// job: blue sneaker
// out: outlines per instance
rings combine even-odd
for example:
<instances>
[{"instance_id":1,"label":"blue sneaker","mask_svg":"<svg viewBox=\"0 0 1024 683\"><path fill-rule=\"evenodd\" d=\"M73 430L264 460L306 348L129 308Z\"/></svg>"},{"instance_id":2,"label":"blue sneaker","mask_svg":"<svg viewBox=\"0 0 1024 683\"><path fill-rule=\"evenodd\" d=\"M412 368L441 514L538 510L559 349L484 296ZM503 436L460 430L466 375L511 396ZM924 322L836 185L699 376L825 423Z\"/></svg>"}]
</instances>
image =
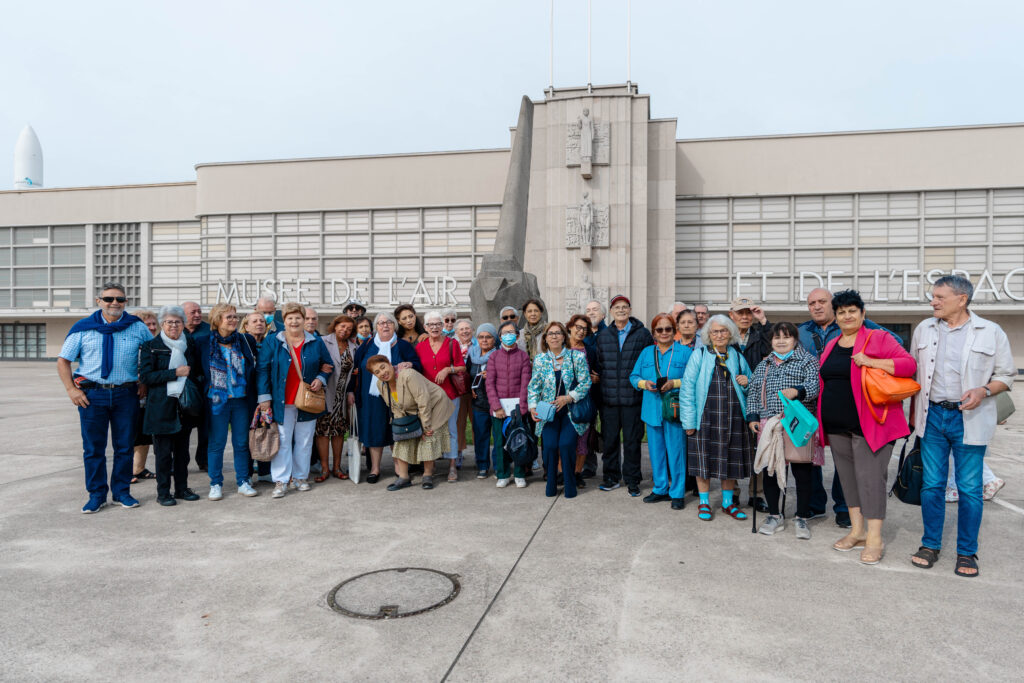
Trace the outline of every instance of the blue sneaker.
<instances>
[{"instance_id":1,"label":"blue sneaker","mask_svg":"<svg viewBox=\"0 0 1024 683\"><path fill-rule=\"evenodd\" d=\"M96 496L90 496L89 501L83 506L82 511L83 514L92 514L97 512L98 510L106 505L105 495L104 497Z\"/></svg>"},{"instance_id":2,"label":"blue sneaker","mask_svg":"<svg viewBox=\"0 0 1024 683\"><path fill-rule=\"evenodd\" d=\"M118 499L115 499L114 502L120 505L125 508L134 508L139 507L140 503L138 501L128 494L125 494Z\"/></svg>"},{"instance_id":3,"label":"blue sneaker","mask_svg":"<svg viewBox=\"0 0 1024 683\"><path fill-rule=\"evenodd\" d=\"M617 489L621 486L621 482L619 481L609 479L605 479L603 483L598 487L602 491L611 491Z\"/></svg>"}]
</instances>

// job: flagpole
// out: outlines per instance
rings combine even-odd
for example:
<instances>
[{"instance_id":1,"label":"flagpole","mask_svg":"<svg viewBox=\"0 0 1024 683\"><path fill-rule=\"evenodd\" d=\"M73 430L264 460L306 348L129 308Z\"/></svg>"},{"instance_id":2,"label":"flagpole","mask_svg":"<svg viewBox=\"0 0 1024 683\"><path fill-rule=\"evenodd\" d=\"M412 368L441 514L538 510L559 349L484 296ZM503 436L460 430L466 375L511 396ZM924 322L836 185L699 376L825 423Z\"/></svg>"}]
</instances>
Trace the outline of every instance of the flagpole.
<instances>
[{"instance_id":1,"label":"flagpole","mask_svg":"<svg viewBox=\"0 0 1024 683\"><path fill-rule=\"evenodd\" d=\"M631 86L631 0L627 0L627 90L630 90Z\"/></svg>"},{"instance_id":2,"label":"flagpole","mask_svg":"<svg viewBox=\"0 0 1024 683\"><path fill-rule=\"evenodd\" d=\"M550 5L549 38L549 88L553 94L553 55L554 41L553 37L554 17L554 0L551 0Z\"/></svg>"}]
</instances>

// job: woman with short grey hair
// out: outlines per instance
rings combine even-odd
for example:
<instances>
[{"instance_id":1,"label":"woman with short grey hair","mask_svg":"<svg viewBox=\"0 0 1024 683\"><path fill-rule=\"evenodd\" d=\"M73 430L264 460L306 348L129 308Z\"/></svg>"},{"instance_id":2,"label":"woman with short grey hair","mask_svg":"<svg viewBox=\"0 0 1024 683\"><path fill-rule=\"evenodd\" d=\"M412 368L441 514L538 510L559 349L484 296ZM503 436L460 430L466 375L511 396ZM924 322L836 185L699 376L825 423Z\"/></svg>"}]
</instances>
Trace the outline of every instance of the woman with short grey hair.
<instances>
[{"instance_id":1,"label":"woman with short grey hair","mask_svg":"<svg viewBox=\"0 0 1024 683\"><path fill-rule=\"evenodd\" d=\"M444 335L450 338L455 336L455 327L458 322L458 318L456 310L453 308L446 308L441 310Z\"/></svg>"},{"instance_id":2,"label":"woman with short grey hair","mask_svg":"<svg viewBox=\"0 0 1024 683\"><path fill-rule=\"evenodd\" d=\"M687 435L687 474L696 477L699 498L698 518L703 521L713 520L713 512L709 502L710 478L722 480L722 511L735 519L743 520L748 516L739 509L734 498L735 481L750 477L756 444L746 422L746 392L751 370L743 355L732 344L740 337L736 325L725 315L716 315L711 318L701 331L702 342L689 359L681 382L682 425Z\"/></svg>"},{"instance_id":3,"label":"woman with short grey hair","mask_svg":"<svg viewBox=\"0 0 1024 683\"><path fill-rule=\"evenodd\" d=\"M700 339L703 346L708 347L714 345L712 338L711 329L712 323L725 327L729 333L727 344L731 345L739 342L741 336L738 328L731 318L722 314L716 314L709 319L706 325L700 329Z\"/></svg>"},{"instance_id":4,"label":"woman with short grey hair","mask_svg":"<svg viewBox=\"0 0 1024 683\"><path fill-rule=\"evenodd\" d=\"M450 445L444 456L449 459L448 483L458 482L458 465L457 458L460 454L457 426L460 403L460 396L450 376L455 373L467 373L459 341L443 334L443 317L438 311L429 311L423 317L428 336L416 345L415 350L422 365L422 373L427 379L441 387L454 406L454 410L450 416L448 426Z\"/></svg>"}]
</instances>

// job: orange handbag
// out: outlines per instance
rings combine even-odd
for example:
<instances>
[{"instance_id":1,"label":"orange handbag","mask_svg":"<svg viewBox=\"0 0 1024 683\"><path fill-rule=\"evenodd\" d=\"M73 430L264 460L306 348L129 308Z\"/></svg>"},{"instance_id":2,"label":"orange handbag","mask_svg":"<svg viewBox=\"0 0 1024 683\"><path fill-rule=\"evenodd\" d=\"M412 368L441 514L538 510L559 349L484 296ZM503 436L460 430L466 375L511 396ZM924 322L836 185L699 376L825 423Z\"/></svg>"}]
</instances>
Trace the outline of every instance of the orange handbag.
<instances>
[{"instance_id":1,"label":"orange handbag","mask_svg":"<svg viewBox=\"0 0 1024 683\"><path fill-rule=\"evenodd\" d=\"M904 400L918 394L921 388L920 384L911 378L897 377L877 368L861 367L861 379L862 389L865 401L873 417L879 424L883 424L887 418L890 405L899 404ZM885 405L881 417L875 411L873 404ZM874 331L873 329L868 335L862 348L863 352Z\"/></svg>"}]
</instances>

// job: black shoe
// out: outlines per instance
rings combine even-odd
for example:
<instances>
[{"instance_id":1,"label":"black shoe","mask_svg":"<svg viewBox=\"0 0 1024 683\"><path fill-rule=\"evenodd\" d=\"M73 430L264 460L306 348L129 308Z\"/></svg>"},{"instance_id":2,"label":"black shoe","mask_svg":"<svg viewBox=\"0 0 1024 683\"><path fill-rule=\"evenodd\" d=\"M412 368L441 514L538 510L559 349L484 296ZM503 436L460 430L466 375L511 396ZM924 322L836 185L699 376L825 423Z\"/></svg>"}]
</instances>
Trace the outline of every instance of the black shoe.
<instances>
[{"instance_id":1,"label":"black shoe","mask_svg":"<svg viewBox=\"0 0 1024 683\"><path fill-rule=\"evenodd\" d=\"M380 475L371 473L367 475L366 479L367 483L371 484L375 484L379 481Z\"/></svg>"},{"instance_id":2,"label":"black shoe","mask_svg":"<svg viewBox=\"0 0 1024 683\"><path fill-rule=\"evenodd\" d=\"M193 491L189 488L186 488L182 491L177 492L174 494L174 498L183 500L188 501L196 501L201 498Z\"/></svg>"},{"instance_id":3,"label":"black shoe","mask_svg":"<svg viewBox=\"0 0 1024 683\"><path fill-rule=\"evenodd\" d=\"M584 476L580 473L575 474L575 478L577 489L584 488L586 487L586 482Z\"/></svg>"},{"instance_id":4,"label":"black shoe","mask_svg":"<svg viewBox=\"0 0 1024 683\"><path fill-rule=\"evenodd\" d=\"M397 491L404 488L411 486L411 481L407 479L397 478L394 482L387 487L386 491Z\"/></svg>"},{"instance_id":5,"label":"black shoe","mask_svg":"<svg viewBox=\"0 0 1024 683\"><path fill-rule=\"evenodd\" d=\"M765 514L769 513L769 509L764 499L760 497L755 497L752 501L750 506L757 510L757 511Z\"/></svg>"},{"instance_id":6,"label":"black shoe","mask_svg":"<svg viewBox=\"0 0 1024 683\"><path fill-rule=\"evenodd\" d=\"M850 516L848 512L836 512L836 525L841 528L847 528L847 529L852 527Z\"/></svg>"},{"instance_id":7,"label":"black shoe","mask_svg":"<svg viewBox=\"0 0 1024 683\"><path fill-rule=\"evenodd\" d=\"M685 502L683 498L679 498L677 499L672 499L671 504L671 508L674 510L683 510L685 506Z\"/></svg>"},{"instance_id":8,"label":"black shoe","mask_svg":"<svg viewBox=\"0 0 1024 683\"><path fill-rule=\"evenodd\" d=\"M627 487L628 492L631 497L638 497L641 492L639 486L635 484L629 485Z\"/></svg>"},{"instance_id":9,"label":"black shoe","mask_svg":"<svg viewBox=\"0 0 1024 683\"><path fill-rule=\"evenodd\" d=\"M826 511L822 510L823 511L818 511L812 510L810 515L804 519L805 521L809 521L814 519L821 518L826 516Z\"/></svg>"},{"instance_id":10,"label":"black shoe","mask_svg":"<svg viewBox=\"0 0 1024 683\"><path fill-rule=\"evenodd\" d=\"M564 484L564 478L562 473L557 473L556 476L556 486L563 486ZM545 479L546 481L546 477L545 475Z\"/></svg>"},{"instance_id":11,"label":"black shoe","mask_svg":"<svg viewBox=\"0 0 1024 683\"><path fill-rule=\"evenodd\" d=\"M173 506L177 504L177 502L174 497L169 495L167 496L161 496L156 499L158 503L163 506Z\"/></svg>"},{"instance_id":12,"label":"black shoe","mask_svg":"<svg viewBox=\"0 0 1024 683\"><path fill-rule=\"evenodd\" d=\"M428 490L435 488L434 487L432 476L423 475L422 479L421 488Z\"/></svg>"},{"instance_id":13,"label":"black shoe","mask_svg":"<svg viewBox=\"0 0 1024 683\"><path fill-rule=\"evenodd\" d=\"M582 478L587 479L596 477L596 472L585 468L582 472Z\"/></svg>"},{"instance_id":14,"label":"black shoe","mask_svg":"<svg viewBox=\"0 0 1024 683\"><path fill-rule=\"evenodd\" d=\"M599 487L600 490L605 491L609 491L614 490L620 487L621 483L618 481L609 479L605 479L603 483Z\"/></svg>"},{"instance_id":15,"label":"black shoe","mask_svg":"<svg viewBox=\"0 0 1024 683\"><path fill-rule=\"evenodd\" d=\"M666 494L657 494L652 492L652 493L642 499L644 503L653 503L666 501L671 500L670 496ZM630 489L630 494L632 495L632 489Z\"/></svg>"}]
</instances>

